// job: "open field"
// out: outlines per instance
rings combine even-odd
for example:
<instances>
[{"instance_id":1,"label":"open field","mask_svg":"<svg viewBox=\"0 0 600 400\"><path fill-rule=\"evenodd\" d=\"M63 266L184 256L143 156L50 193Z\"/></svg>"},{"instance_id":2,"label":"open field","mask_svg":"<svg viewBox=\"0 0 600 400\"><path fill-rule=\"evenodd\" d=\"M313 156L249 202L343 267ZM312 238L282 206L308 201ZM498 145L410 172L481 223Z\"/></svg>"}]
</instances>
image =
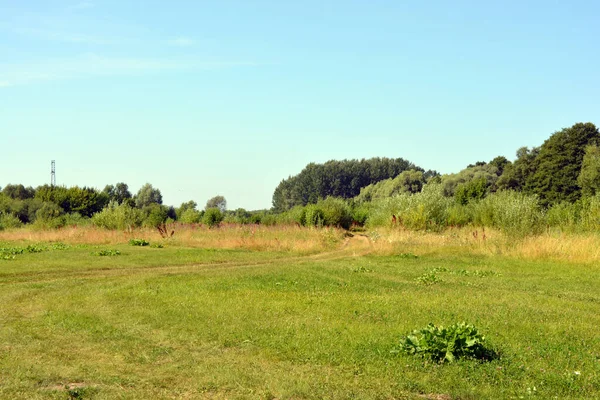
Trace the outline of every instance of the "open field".
<instances>
[{"instance_id":1,"label":"open field","mask_svg":"<svg viewBox=\"0 0 600 400\"><path fill-rule=\"evenodd\" d=\"M475 234L465 230L436 235L396 231L369 232L347 238L343 231L296 228L230 227L215 230L179 229L171 240L146 230L127 233L87 229L48 231L17 230L0 233L0 254L9 254L11 249L28 249L0 262L0 398L44 398L145 399L149 398L280 399L491 399L530 398L587 399L600 397L600 239L596 236L541 236L514 243L493 232ZM488 363L466 360L444 365L396 352L402 336L429 323L447 325L463 321L476 325L502 357ZM140 236L163 248L129 246L128 240ZM416 279L434 270L438 281L426 286ZM98 256L103 249L120 255Z\"/></svg>"}]
</instances>

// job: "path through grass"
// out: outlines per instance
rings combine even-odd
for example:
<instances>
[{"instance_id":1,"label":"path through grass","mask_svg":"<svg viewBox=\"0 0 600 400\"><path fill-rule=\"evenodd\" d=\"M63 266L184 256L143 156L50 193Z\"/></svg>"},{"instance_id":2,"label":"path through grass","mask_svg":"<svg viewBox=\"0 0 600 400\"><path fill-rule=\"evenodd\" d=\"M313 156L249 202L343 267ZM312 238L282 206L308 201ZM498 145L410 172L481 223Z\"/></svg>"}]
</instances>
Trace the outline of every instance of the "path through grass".
<instances>
[{"instance_id":1,"label":"path through grass","mask_svg":"<svg viewBox=\"0 0 600 400\"><path fill-rule=\"evenodd\" d=\"M399 249L391 255L377 255L368 242L357 240L348 245L312 254L284 251L252 251L241 249L198 249L175 244L161 249L120 245L71 245L64 249L20 254L13 260L0 261L0 398L82 398L109 399L185 398L372 399L403 398L409 399L600 398L600 290L599 267L594 264L523 260L468 252L406 251ZM465 360L444 366L395 352L402 335L431 323L446 325L462 321L475 324L502 356L489 364ZM100 249L118 250L121 255L103 258L92 254ZM428 285L417 279L431 273L438 279Z\"/></svg>"}]
</instances>

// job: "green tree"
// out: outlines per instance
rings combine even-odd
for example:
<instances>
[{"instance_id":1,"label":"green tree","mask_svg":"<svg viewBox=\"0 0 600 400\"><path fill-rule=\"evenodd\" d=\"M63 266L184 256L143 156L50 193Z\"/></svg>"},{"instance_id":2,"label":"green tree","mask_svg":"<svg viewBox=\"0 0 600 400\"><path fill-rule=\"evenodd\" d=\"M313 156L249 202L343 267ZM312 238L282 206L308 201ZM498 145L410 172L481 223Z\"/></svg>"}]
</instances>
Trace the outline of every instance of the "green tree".
<instances>
[{"instance_id":1,"label":"green tree","mask_svg":"<svg viewBox=\"0 0 600 400\"><path fill-rule=\"evenodd\" d=\"M600 193L600 148L596 145L590 145L585 148L585 153L582 162L582 166L577 179L578 184L581 188L582 194L585 196L593 196Z\"/></svg>"},{"instance_id":2,"label":"green tree","mask_svg":"<svg viewBox=\"0 0 600 400\"><path fill-rule=\"evenodd\" d=\"M110 201L115 201L120 204L124 202L127 199L131 199L132 195L130 192L127 184L121 182L114 185L108 185L104 188L103 192L107 195Z\"/></svg>"},{"instance_id":3,"label":"green tree","mask_svg":"<svg viewBox=\"0 0 600 400\"><path fill-rule=\"evenodd\" d=\"M224 213L227 209L227 202L224 196L220 195L216 195L218 196L213 197L207 201L205 208L205 210L207 210L211 208L215 208L219 209L221 213Z\"/></svg>"},{"instance_id":4,"label":"green tree","mask_svg":"<svg viewBox=\"0 0 600 400\"><path fill-rule=\"evenodd\" d=\"M197 211L197 204L195 201L191 200L190 201L182 203L176 210L176 220L180 220L182 216L185 212L189 210L198 212Z\"/></svg>"},{"instance_id":5,"label":"green tree","mask_svg":"<svg viewBox=\"0 0 600 400\"><path fill-rule=\"evenodd\" d=\"M502 173L497 182L497 190L506 190L523 191L525 187L527 179L535 172L535 161L541 148L537 147L530 149L526 147L520 147L516 153L517 158L514 163L505 165Z\"/></svg>"},{"instance_id":6,"label":"green tree","mask_svg":"<svg viewBox=\"0 0 600 400\"><path fill-rule=\"evenodd\" d=\"M541 147L539 154L535 159L535 172L527 178L525 188L527 192L539 196L540 203L544 206L562 201L575 202L581 195L581 189L578 184L577 179L580 173L585 152L586 146L597 144L600 140L600 133L593 123L578 123L569 128L566 128L553 134Z\"/></svg>"},{"instance_id":7,"label":"green tree","mask_svg":"<svg viewBox=\"0 0 600 400\"><path fill-rule=\"evenodd\" d=\"M205 212L203 217L202 222L210 228L216 227L217 226L222 222L224 217L220 209L216 207L212 207L214 208L208 208Z\"/></svg>"},{"instance_id":8,"label":"green tree","mask_svg":"<svg viewBox=\"0 0 600 400\"><path fill-rule=\"evenodd\" d=\"M9 197L13 199L23 200L35 197L35 190L31 187L25 187L21 184L8 184L2 189L2 193Z\"/></svg>"},{"instance_id":9,"label":"green tree","mask_svg":"<svg viewBox=\"0 0 600 400\"><path fill-rule=\"evenodd\" d=\"M150 183L147 183L140 188L135 197L135 205L139 208L143 208L152 204L162 204L162 195L159 189L153 187Z\"/></svg>"}]
</instances>

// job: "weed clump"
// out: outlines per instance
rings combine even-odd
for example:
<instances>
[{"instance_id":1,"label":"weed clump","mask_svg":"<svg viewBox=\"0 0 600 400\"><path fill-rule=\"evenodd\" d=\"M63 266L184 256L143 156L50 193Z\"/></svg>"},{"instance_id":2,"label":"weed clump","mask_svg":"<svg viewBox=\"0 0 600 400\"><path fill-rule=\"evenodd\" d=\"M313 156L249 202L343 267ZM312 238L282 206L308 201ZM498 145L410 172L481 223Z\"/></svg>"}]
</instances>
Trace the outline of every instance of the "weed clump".
<instances>
[{"instance_id":1,"label":"weed clump","mask_svg":"<svg viewBox=\"0 0 600 400\"><path fill-rule=\"evenodd\" d=\"M118 250L103 250L96 252L92 253L92 255L99 256L117 256L121 255L121 252Z\"/></svg>"},{"instance_id":2,"label":"weed clump","mask_svg":"<svg viewBox=\"0 0 600 400\"><path fill-rule=\"evenodd\" d=\"M486 345L486 341L484 336L480 334L475 326L464 323L457 323L448 327L436 326L430 323L423 329L414 331L410 334L404 337L401 342L401 350L408 354L421 356L425 358L429 358L436 362L451 362L463 358L469 358L484 361L489 361L498 358L498 353Z\"/></svg>"},{"instance_id":3,"label":"weed clump","mask_svg":"<svg viewBox=\"0 0 600 400\"><path fill-rule=\"evenodd\" d=\"M130 245L135 246L149 246L150 244L150 242L144 239L131 239L129 242Z\"/></svg>"}]
</instances>

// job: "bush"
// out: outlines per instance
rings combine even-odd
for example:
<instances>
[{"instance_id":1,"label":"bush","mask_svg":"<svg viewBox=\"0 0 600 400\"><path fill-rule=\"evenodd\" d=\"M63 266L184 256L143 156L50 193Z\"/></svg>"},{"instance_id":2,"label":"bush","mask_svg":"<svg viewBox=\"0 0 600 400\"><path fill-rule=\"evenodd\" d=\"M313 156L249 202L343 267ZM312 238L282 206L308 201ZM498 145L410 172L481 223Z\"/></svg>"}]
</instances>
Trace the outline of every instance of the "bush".
<instances>
[{"instance_id":1,"label":"bush","mask_svg":"<svg viewBox=\"0 0 600 400\"><path fill-rule=\"evenodd\" d=\"M142 210L132 207L126 202L120 205L115 202L110 202L108 206L100 212L95 214L92 218L92 224L99 227L107 229L131 230L134 228L141 226L145 216Z\"/></svg>"},{"instance_id":2,"label":"bush","mask_svg":"<svg viewBox=\"0 0 600 400\"><path fill-rule=\"evenodd\" d=\"M212 228L218 226L223 220L223 215L219 208L214 207L212 208L207 208L203 217L203 223L209 227L210 228Z\"/></svg>"},{"instance_id":3,"label":"bush","mask_svg":"<svg viewBox=\"0 0 600 400\"><path fill-rule=\"evenodd\" d=\"M486 361L490 361L498 357L498 354L493 350L487 347L485 339L474 326L463 323L458 323L446 328L436 326L430 323L423 329L414 331L402 339L401 348L405 353L413 355L419 355L433 360L437 362L450 362L462 358L471 358Z\"/></svg>"},{"instance_id":4,"label":"bush","mask_svg":"<svg viewBox=\"0 0 600 400\"><path fill-rule=\"evenodd\" d=\"M322 227L324 223L324 214L322 209L318 205L310 204L305 207L305 226L312 227Z\"/></svg>"},{"instance_id":5,"label":"bush","mask_svg":"<svg viewBox=\"0 0 600 400\"><path fill-rule=\"evenodd\" d=\"M429 230L438 231L444 229L448 224L448 211L454 203L452 199L444 196L441 184L435 183L429 183L423 187L422 192L413 195L406 193L400 194L396 196L376 202L373 206L372 210L367 221L368 227L386 226L391 224L392 215L397 216L399 223L407 228L415 230Z\"/></svg>"},{"instance_id":6,"label":"bush","mask_svg":"<svg viewBox=\"0 0 600 400\"><path fill-rule=\"evenodd\" d=\"M130 245L135 246L139 246L143 247L151 245L150 244L150 242L144 239L131 239L129 242Z\"/></svg>"},{"instance_id":7,"label":"bush","mask_svg":"<svg viewBox=\"0 0 600 400\"><path fill-rule=\"evenodd\" d=\"M191 224L194 223L199 223L201 219L201 213L198 211L194 209L187 209L181 213L179 220L180 222L185 223Z\"/></svg>"},{"instance_id":8,"label":"bush","mask_svg":"<svg viewBox=\"0 0 600 400\"><path fill-rule=\"evenodd\" d=\"M143 225L150 228L155 228L165 223L169 217L168 212L169 208L158 204L152 204L145 207L143 211L146 215L144 220Z\"/></svg>"},{"instance_id":9,"label":"bush","mask_svg":"<svg viewBox=\"0 0 600 400\"><path fill-rule=\"evenodd\" d=\"M475 205L474 214L474 222L483 226L488 226L497 228L509 235L515 237L522 237L541 233L545 227L545 217L536 196L523 194L518 192L510 191L501 191L487 197Z\"/></svg>"},{"instance_id":10,"label":"bush","mask_svg":"<svg viewBox=\"0 0 600 400\"><path fill-rule=\"evenodd\" d=\"M340 227L345 229L349 228L352 222L352 218L349 206L347 204L343 199L331 197L326 198L328 199L318 201L317 206L322 211L323 217L323 224L327 226Z\"/></svg>"},{"instance_id":11,"label":"bush","mask_svg":"<svg viewBox=\"0 0 600 400\"><path fill-rule=\"evenodd\" d=\"M575 203L563 202L554 204L547 212L546 217L548 225L559 228L563 231L573 231L579 228L579 224L581 219L582 203L583 202L579 201Z\"/></svg>"},{"instance_id":12,"label":"bush","mask_svg":"<svg viewBox=\"0 0 600 400\"><path fill-rule=\"evenodd\" d=\"M12 214L8 214L0 212L0 230L18 228L22 226L22 223L19 218L18 218Z\"/></svg>"},{"instance_id":13,"label":"bush","mask_svg":"<svg viewBox=\"0 0 600 400\"><path fill-rule=\"evenodd\" d=\"M581 216L580 225L583 230L592 231L600 231L600 194L593 197L586 197L580 200L581 206Z\"/></svg>"}]
</instances>

